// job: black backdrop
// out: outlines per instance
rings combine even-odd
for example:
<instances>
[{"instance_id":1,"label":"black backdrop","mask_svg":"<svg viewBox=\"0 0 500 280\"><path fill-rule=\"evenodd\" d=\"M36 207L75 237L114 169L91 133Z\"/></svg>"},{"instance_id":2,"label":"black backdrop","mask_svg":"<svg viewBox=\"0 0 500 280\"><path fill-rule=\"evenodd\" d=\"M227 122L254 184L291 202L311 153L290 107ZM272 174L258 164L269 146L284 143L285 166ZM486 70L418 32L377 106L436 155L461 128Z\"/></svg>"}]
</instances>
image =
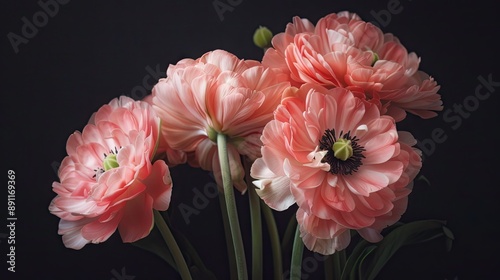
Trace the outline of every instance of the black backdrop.
<instances>
[{"instance_id":1,"label":"black backdrop","mask_svg":"<svg viewBox=\"0 0 500 280\"><path fill-rule=\"evenodd\" d=\"M78 251L65 248L57 234L58 219L46 209L54 195L50 186L57 177L54 169L65 155L65 143L70 133L82 129L93 111L121 94L138 99L144 96L169 65L185 57L196 58L208 51L221 48L247 59L260 59L263 52L252 44L252 32L260 25L268 26L275 33L281 32L295 14L315 22L327 13L347 10L358 13L363 19L378 23L384 31L394 33L410 51L414 51L422 58L421 69L434 76L439 83L447 117L442 113L434 119L423 121L411 117L401 125L414 133L426 155L421 173L427 180L417 180L404 220L446 219L456 238L452 251L447 254L441 241L406 247L397 253L381 273L379 279L493 279L498 277L498 205L499 185L494 175L497 171L498 115L500 73L498 69L498 8L490 1L449 1L445 2L400 0L374 1L269 1L234 0L178 1L144 1L134 4L111 1L32 1L3 1L1 11L2 58L1 93L2 172L16 171L16 273L7 272L8 228L0 225L0 268L7 279L127 279L177 279L178 275L154 255L120 241L116 233L105 243L87 246ZM210 269L221 279L227 279L227 259L218 202L213 198L187 225L177 209L181 203L192 205L193 188L201 190L212 181L207 172L180 166L172 169L174 188L172 203L172 221L178 230L191 240ZM0 207L4 218L7 214L7 179L4 175ZM276 214L281 231L294 210ZM241 221L247 220L246 197L239 197ZM309 280L322 277L322 262L311 270ZM245 221L242 226L247 246L249 225ZM47 2L58 3L47 12L41 7ZM268 274L271 261L266 250L264 261ZM225 6L228 10L217 13L213 3ZM433 134L441 135L432 141ZM3 217L1 224L9 224Z\"/></svg>"}]
</instances>

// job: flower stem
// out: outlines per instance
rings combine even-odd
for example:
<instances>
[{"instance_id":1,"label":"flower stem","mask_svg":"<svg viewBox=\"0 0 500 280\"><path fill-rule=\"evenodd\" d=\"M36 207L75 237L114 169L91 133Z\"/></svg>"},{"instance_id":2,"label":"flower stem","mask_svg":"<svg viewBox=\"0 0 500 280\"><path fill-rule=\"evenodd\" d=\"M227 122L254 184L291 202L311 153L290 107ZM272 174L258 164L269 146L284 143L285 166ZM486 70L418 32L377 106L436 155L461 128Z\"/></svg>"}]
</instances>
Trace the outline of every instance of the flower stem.
<instances>
[{"instance_id":1,"label":"flower stem","mask_svg":"<svg viewBox=\"0 0 500 280\"><path fill-rule=\"evenodd\" d=\"M296 215L292 215L288 223L284 233L283 238L281 242L281 248L282 252L287 252L287 253L291 250L289 249L292 244L296 227L297 227L297 222Z\"/></svg>"},{"instance_id":2,"label":"flower stem","mask_svg":"<svg viewBox=\"0 0 500 280\"><path fill-rule=\"evenodd\" d=\"M227 140L225 134L218 134L217 137L218 154L221 167L222 178L225 200L226 202L230 228L233 241L236 258L236 263L238 274L238 279L248 279L247 273L246 262L242 237L241 235L236 204L230 170L230 166L227 148Z\"/></svg>"},{"instance_id":3,"label":"flower stem","mask_svg":"<svg viewBox=\"0 0 500 280\"><path fill-rule=\"evenodd\" d=\"M301 278L301 265L304 245L300 235L299 225L297 225L294 240L292 252L290 271L290 280L300 280Z\"/></svg>"},{"instance_id":4,"label":"flower stem","mask_svg":"<svg viewBox=\"0 0 500 280\"><path fill-rule=\"evenodd\" d=\"M337 251L332 255L330 257L333 261L333 271L334 279L341 279L342 274L346 263L346 259L345 248L344 250L338 251Z\"/></svg>"},{"instance_id":5,"label":"flower stem","mask_svg":"<svg viewBox=\"0 0 500 280\"><path fill-rule=\"evenodd\" d=\"M227 249L229 261L230 273L230 279L237 279L237 275L235 253L229 222L227 208L224 195L222 192L219 192L219 198L221 210L223 221L225 236Z\"/></svg>"},{"instance_id":6,"label":"flower stem","mask_svg":"<svg viewBox=\"0 0 500 280\"><path fill-rule=\"evenodd\" d=\"M188 267L186 263L182 253L173 235L165 221L162 216L158 210L154 210L154 221L165 241L170 250L182 279L185 280L191 280L192 278Z\"/></svg>"},{"instance_id":7,"label":"flower stem","mask_svg":"<svg viewBox=\"0 0 500 280\"><path fill-rule=\"evenodd\" d=\"M252 279L257 280L263 279L262 274L263 255L262 250L262 227L261 214L260 199L256 192L251 179L250 174L250 163L247 158L243 158L245 169L245 174L249 199L250 212L252 239Z\"/></svg>"},{"instance_id":8,"label":"flower stem","mask_svg":"<svg viewBox=\"0 0 500 280\"><path fill-rule=\"evenodd\" d=\"M270 238L273 257L274 275L274 279L277 280L282 279L283 274L282 267L283 267L282 262L282 256L279 236L277 226L272 212L270 208L261 200L261 208L265 219L269 234Z\"/></svg>"},{"instance_id":9,"label":"flower stem","mask_svg":"<svg viewBox=\"0 0 500 280\"><path fill-rule=\"evenodd\" d=\"M259 198L254 188L249 188L250 212L251 220L252 242L252 279L257 280L262 279L262 241L262 229L261 220L260 205Z\"/></svg>"}]
</instances>

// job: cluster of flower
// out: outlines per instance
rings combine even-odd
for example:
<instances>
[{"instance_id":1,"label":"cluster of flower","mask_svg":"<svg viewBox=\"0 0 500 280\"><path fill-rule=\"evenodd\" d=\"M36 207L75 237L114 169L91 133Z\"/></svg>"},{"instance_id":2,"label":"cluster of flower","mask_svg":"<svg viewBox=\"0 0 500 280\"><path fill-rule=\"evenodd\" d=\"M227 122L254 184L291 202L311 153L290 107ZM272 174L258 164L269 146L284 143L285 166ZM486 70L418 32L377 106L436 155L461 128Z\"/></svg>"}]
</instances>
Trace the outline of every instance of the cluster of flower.
<instances>
[{"instance_id":1,"label":"cluster of flower","mask_svg":"<svg viewBox=\"0 0 500 280\"><path fill-rule=\"evenodd\" d=\"M413 180L421 168L421 154L414 146L416 142L410 132L398 131L397 125L409 112L424 119L434 117L442 108L439 87L432 77L419 70L420 58L414 53L409 53L396 37L363 20L355 13L342 12L326 15L314 25L309 20L296 17L287 26L285 31L272 37L272 46L266 49L262 61L244 60L224 50L213 50L196 59L184 59L168 67L166 78L159 80L148 97L139 101L122 96L101 107L92 117L81 133L77 131L69 137L66 148L68 156L63 160L59 172L60 182L53 182L53 189L57 194L49 208L60 219L59 230L66 247L79 249L88 243L104 242L118 229L124 242L133 242L147 236L154 224L153 209L163 211L169 207L172 185L169 167L186 163L212 172L222 193L224 173L220 162L228 158L231 184L242 193L253 186L262 200L272 209L280 211L298 204L296 216L302 240L308 249L327 255L348 247L353 229L370 242L380 242L382 229L397 222L405 211ZM226 153L222 154L218 145L220 136L227 140ZM254 184L249 186L244 180L250 176ZM251 165L250 170L244 168L244 160Z\"/></svg>"}]
</instances>

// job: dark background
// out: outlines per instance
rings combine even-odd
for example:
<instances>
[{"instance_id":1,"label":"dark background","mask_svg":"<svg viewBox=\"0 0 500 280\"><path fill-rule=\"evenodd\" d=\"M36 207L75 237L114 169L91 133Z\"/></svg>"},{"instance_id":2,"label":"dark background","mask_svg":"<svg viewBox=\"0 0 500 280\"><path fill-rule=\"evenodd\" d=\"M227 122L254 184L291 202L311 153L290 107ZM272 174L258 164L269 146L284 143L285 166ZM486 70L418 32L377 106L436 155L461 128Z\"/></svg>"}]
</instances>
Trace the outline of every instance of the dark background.
<instances>
[{"instance_id":1,"label":"dark background","mask_svg":"<svg viewBox=\"0 0 500 280\"><path fill-rule=\"evenodd\" d=\"M16 176L16 273L7 272L7 227L0 226L0 268L5 279L119 279L123 271L131 279L177 279L179 275L154 255L128 244L123 244L116 234L100 245L89 245L78 251L65 248L57 231L58 219L48 212L48 205L55 195L51 189L52 182L58 180L54 169L64 157L67 137L76 130L81 130L92 113L113 98L123 94L138 99L148 93L155 82L164 72L168 65L186 57L195 58L220 47L244 59L260 59L263 52L252 44L252 34L259 25L265 25L275 33L280 33L296 14L314 22L329 13L347 10L358 13L365 20L378 22L384 32L394 33L408 49L421 57L420 69L435 77L440 85L445 110L451 110L447 119L442 112L438 117L426 121L410 117L399 125L409 130L420 140L426 160L410 197L409 207L402 220L406 222L422 219L445 219L456 238L450 253L445 252L443 240L402 248L381 273L379 279L498 279L499 208L498 159L498 83L489 88L490 95L482 101L474 96L481 77L500 82L497 38L499 34L498 6L491 1L395 1L283 1L219 0L232 8L219 16L213 5L214 1L143 1L133 4L116 1L67 1L44 20L38 1L11 1L2 2L1 13L1 74L2 172L14 169ZM227 279L227 258L217 199L211 199L207 206L186 223L177 210L180 203L192 206L193 188L201 190L211 182L208 172L180 166L172 169L174 188L171 208L172 222L177 229L190 239L209 268L221 279ZM246 196L238 198L245 243L249 243ZM4 218L7 213L7 179L5 175L0 207ZM276 214L281 233L294 209ZM11 32L26 38L16 52L8 37ZM322 278L323 265L319 261L309 279ZM264 260L266 273L270 273L271 261L267 248ZM25 29L26 21L33 23L34 14L39 26L34 30ZM437 142L431 140L433 133L441 134ZM484 86L479 93L488 94L488 88ZM463 113L453 112L466 105Z\"/></svg>"}]
</instances>

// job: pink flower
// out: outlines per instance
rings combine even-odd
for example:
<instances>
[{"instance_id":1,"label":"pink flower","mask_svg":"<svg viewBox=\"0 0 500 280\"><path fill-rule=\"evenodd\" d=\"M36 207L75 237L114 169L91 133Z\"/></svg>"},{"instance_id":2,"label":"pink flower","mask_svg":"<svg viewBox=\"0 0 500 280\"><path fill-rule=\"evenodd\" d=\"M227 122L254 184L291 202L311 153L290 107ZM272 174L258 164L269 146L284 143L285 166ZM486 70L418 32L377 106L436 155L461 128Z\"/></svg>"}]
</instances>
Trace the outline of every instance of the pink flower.
<instances>
[{"instance_id":1,"label":"pink flower","mask_svg":"<svg viewBox=\"0 0 500 280\"><path fill-rule=\"evenodd\" d=\"M262 135L262 157L256 160L252 166L251 173L259 195L273 209L283 211L295 203L299 206L297 216L303 240L308 249L324 254L331 254L337 250L345 249L350 241L350 230L357 230L366 239L373 242L381 240L380 231L387 226L395 223L406 209L406 200L411 188L411 182L421 168L420 155L410 146L415 144L412 135L407 133L398 134L394 119L386 115L380 115L379 108L358 98L348 90L341 88L327 89L318 85L306 84L294 93L289 93L275 111L275 118L265 126Z\"/></svg>"},{"instance_id":2,"label":"pink flower","mask_svg":"<svg viewBox=\"0 0 500 280\"><path fill-rule=\"evenodd\" d=\"M158 141L159 141L156 153L158 158L163 156L165 160L170 167L173 167L179 164L187 163L187 155L185 152L171 148L166 141L165 137L159 137ZM154 97L150 94L146 96L141 100L153 106L152 98Z\"/></svg>"},{"instance_id":3,"label":"pink flower","mask_svg":"<svg viewBox=\"0 0 500 280\"><path fill-rule=\"evenodd\" d=\"M274 110L281 100L281 94L284 89L289 86L285 75L276 71L262 66L259 62L251 60L241 60L232 54L222 50L217 50L207 53L195 60L191 59L184 59L169 67L167 71L167 78L161 80L152 90L154 107L162 120L162 131L169 146L175 149L188 153L188 160L191 165L207 170L213 171L217 182L221 185L221 178L219 161L216 142L217 134L225 134L228 138L228 151L231 164L231 175L235 186L243 193L246 189L246 185L243 179L245 174L240 159L240 155L247 156L251 161L260 156L260 138L261 132L266 123L272 119Z\"/></svg>"},{"instance_id":4,"label":"pink flower","mask_svg":"<svg viewBox=\"0 0 500 280\"><path fill-rule=\"evenodd\" d=\"M437 92L439 87L432 77L418 70L420 60L415 53L409 53L396 37L391 34L385 34L377 27L370 23L363 21L356 13L342 12L337 14L333 13L320 19L315 27L309 20L293 17L293 23L288 24L284 33L277 34L272 40L273 48L268 49L263 58L263 64L270 67L276 67L289 74L293 84L297 86L306 83L313 83L322 85L329 88L336 87L348 88L353 91L363 91L367 100L374 99L373 103L381 102L380 107L383 113L389 114L399 121L405 118L407 111L424 118L436 117L435 111L442 111L442 102Z\"/></svg>"},{"instance_id":5,"label":"pink flower","mask_svg":"<svg viewBox=\"0 0 500 280\"><path fill-rule=\"evenodd\" d=\"M153 209L164 211L169 207L172 185L169 170L164 161L159 160L151 163L158 145L160 120L156 115L149 104L122 96L101 107L93 116L81 133L77 131L68 138L66 149L68 154L62 162L59 171L60 182L53 182L53 189L57 194L49 206L50 212L60 218L59 230L66 248L80 249L88 243L99 243L105 241L118 229L124 242L134 242L148 235L153 225Z\"/></svg>"}]
</instances>

